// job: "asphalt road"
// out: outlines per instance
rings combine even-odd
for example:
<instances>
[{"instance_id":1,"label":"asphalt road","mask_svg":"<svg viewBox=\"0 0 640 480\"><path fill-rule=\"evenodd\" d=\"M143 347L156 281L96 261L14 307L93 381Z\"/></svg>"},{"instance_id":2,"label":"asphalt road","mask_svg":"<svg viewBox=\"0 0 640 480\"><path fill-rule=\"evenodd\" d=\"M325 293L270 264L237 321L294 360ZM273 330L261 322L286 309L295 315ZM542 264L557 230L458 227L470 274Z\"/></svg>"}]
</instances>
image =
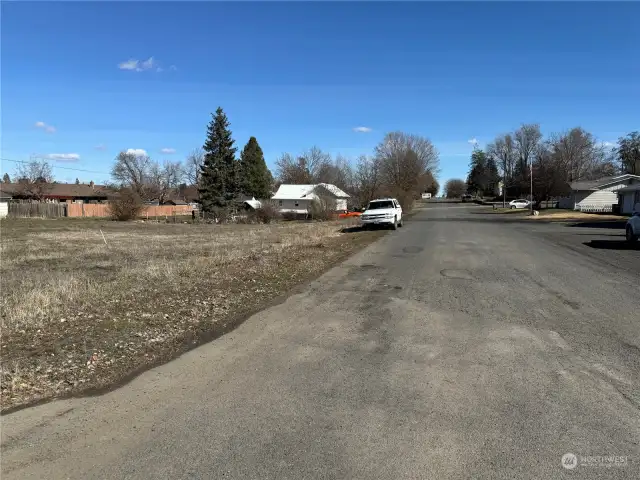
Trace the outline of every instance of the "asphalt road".
<instances>
[{"instance_id":1,"label":"asphalt road","mask_svg":"<svg viewBox=\"0 0 640 480\"><path fill-rule=\"evenodd\" d=\"M55 402L3 416L2 480L32 478L122 478L389 479L640 478L640 250L585 246L594 239L617 241L615 230L507 221L501 216L480 213L477 207L439 205L417 214L404 226L332 270L284 303L251 317L235 331L168 364L148 372L122 388L100 397ZM618 456L616 466L586 465L583 456ZM561 457L568 452L579 457L576 469L562 468Z\"/></svg>"}]
</instances>

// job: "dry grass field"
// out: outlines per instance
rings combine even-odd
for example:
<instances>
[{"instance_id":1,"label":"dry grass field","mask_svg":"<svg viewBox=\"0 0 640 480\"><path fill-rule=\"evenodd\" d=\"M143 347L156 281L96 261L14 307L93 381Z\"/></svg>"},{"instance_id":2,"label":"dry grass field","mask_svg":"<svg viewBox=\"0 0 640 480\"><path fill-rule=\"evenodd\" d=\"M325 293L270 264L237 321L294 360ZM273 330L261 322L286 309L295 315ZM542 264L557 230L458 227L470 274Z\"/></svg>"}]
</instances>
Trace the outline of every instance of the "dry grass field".
<instances>
[{"instance_id":1,"label":"dry grass field","mask_svg":"<svg viewBox=\"0 0 640 480\"><path fill-rule=\"evenodd\" d=\"M218 333L243 316L264 306L297 284L319 274L329 266L383 234L379 232L340 233L346 222L304 223L289 222L266 225L236 225L124 223L93 219L17 220L1 221L0 313L2 318L2 410L52 397L105 387L117 382L130 373L171 358Z\"/></svg>"}]
</instances>

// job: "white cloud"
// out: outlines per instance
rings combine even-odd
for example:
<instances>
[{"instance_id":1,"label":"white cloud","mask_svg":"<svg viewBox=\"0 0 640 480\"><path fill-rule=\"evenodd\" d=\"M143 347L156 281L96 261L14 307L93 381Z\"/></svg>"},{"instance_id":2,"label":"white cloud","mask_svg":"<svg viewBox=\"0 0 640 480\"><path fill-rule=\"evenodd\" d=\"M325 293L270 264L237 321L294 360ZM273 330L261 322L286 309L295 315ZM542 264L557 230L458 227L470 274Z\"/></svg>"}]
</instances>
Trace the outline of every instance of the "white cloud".
<instances>
[{"instance_id":1,"label":"white cloud","mask_svg":"<svg viewBox=\"0 0 640 480\"><path fill-rule=\"evenodd\" d=\"M127 154L132 154L136 156L147 156L147 154L146 150L142 149L131 149L131 148L126 151Z\"/></svg>"},{"instance_id":2,"label":"white cloud","mask_svg":"<svg viewBox=\"0 0 640 480\"><path fill-rule=\"evenodd\" d=\"M124 70L136 70L138 67L139 61L135 59L130 59L130 60L123 62L118 65L118 68Z\"/></svg>"},{"instance_id":3,"label":"white cloud","mask_svg":"<svg viewBox=\"0 0 640 480\"><path fill-rule=\"evenodd\" d=\"M35 127L43 129L45 132L50 133L54 133L57 129L51 125L46 124L45 122L39 121L35 123Z\"/></svg>"},{"instance_id":4,"label":"white cloud","mask_svg":"<svg viewBox=\"0 0 640 480\"><path fill-rule=\"evenodd\" d=\"M177 70L177 67L175 65L171 65L169 68L170 70L175 71Z\"/></svg>"},{"instance_id":5,"label":"white cloud","mask_svg":"<svg viewBox=\"0 0 640 480\"><path fill-rule=\"evenodd\" d=\"M616 146L616 144L612 142L604 141L603 141L601 145L605 148L612 148Z\"/></svg>"},{"instance_id":6,"label":"white cloud","mask_svg":"<svg viewBox=\"0 0 640 480\"><path fill-rule=\"evenodd\" d=\"M142 68L144 70L148 70L153 68L156 64L153 57L150 57L150 58L142 62L141 61L140 68Z\"/></svg>"},{"instance_id":7,"label":"white cloud","mask_svg":"<svg viewBox=\"0 0 640 480\"><path fill-rule=\"evenodd\" d=\"M479 142L478 141L475 137L470 139L469 138L468 143L472 145L477 146Z\"/></svg>"},{"instance_id":8,"label":"white cloud","mask_svg":"<svg viewBox=\"0 0 640 480\"><path fill-rule=\"evenodd\" d=\"M122 70L126 70L139 72L144 71L155 69L158 71L162 71L154 57L150 57L146 60L141 61L136 59L130 59L119 64L118 63L118 68Z\"/></svg>"},{"instance_id":9,"label":"white cloud","mask_svg":"<svg viewBox=\"0 0 640 480\"><path fill-rule=\"evenodd\" d=\"M64 162L74 162L80 160L80 155L76 153L53 153L45 155L45 158L52 160Z\"/></svg>"},{"instance_id":10,"label":"white cloud","mask_svg":"<svg viewBox=\"0 0 640 480\"><path fill-rule=\"evenodd\" d=\"M172 154L176 153L176 149L172 148L168 148L166 147L161 149L161 153L166 154Z\"/></svg>"},{"instance_id":11,"label":"white cloud","mask_svg":"<svg viewBox=\"0 0 640 480\"><path fill-rule=\"evenodd\" d=\"M107 147L103 144L99 144L94 147L95 149L101 151L105 151Z\"/></svg>"},{"instance_id":12,"label":"white cloud","mask_svg":"<svg viewBox=\"0 0 640 480\"><path fill-rule=\"evenodd\" d=\"M355 132L362 133L367 133L372 131L372 129L368 127L362 126L353 128L354 133Z\"/></svg>"}]
</instances>

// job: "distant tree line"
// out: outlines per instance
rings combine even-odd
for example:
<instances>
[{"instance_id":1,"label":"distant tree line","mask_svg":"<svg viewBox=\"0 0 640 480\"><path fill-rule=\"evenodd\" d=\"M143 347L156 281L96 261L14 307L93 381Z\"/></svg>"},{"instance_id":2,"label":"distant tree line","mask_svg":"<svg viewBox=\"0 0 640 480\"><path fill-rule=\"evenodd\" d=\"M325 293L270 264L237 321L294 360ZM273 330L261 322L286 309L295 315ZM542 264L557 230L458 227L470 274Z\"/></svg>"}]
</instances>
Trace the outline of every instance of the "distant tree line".
<instances>
[{"instance_id":1,"label":"distant tree line","mask_svg":"<svg viewBox=\"0 0 640 480\"><path fill-rule=\"evenodd\" d=\"M553 197L567 195L570 191L570 183L580 180L587 180L627 173L636 174L640 173L640 135L637 131L619 138L615 148L598 141L594 135L579 126L560 133L554 133L544 139L538 124L525 124L513 132L499 135L483 150L475 148L472 154L466 185L467 193L488 196L497 196L500 181L503 186L504 197L524 197L530 195L533 174L533 198L538 204Z\"/></svg>"},{"instance_id":2,"label":"distant tree line","mask_svg":"<svg viewBox=\"0 0 640 480\"><path fill-rule=\"evenodd\" d=\"M429 192L435 196L440 188L436 179L439 163L439 155L432 143L426 138L401 132L391 132L376 146L372 156L360 155L353 164L341 155L333 157L316 146L296 156L286 153L282 154L276 161L277 183L313 184L318 183L331 183L350 194L352 206L363 206L372 199L384 196L395 196L406 208L410 208L412 201L423 192Z\"/></svg>"}]
</instances>

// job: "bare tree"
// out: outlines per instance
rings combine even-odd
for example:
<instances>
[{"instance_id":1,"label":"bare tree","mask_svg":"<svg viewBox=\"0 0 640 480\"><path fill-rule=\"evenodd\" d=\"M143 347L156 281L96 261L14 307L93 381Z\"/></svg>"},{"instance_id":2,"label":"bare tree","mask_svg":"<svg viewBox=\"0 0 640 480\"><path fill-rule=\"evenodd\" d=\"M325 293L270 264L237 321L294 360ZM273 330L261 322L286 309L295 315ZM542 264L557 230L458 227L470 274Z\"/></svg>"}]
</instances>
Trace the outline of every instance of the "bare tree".
<instances>
[{"instance_id":1,"label":"bare tree","mask_svg":"<svg viewBox=\"0 0 640 480\"><path fill-rule=\"evenodd\" d=\"M183 170L183 175L186 181L191 185L198 185L200 174L201 168L204 163L204 152L202 148L196 148L190 152L185 160Z\"/></svg>"},{"instance_id":2,"label":"bare tree","mask_svg":"<svg viewBox=\"0 0 640 480\"><path fill-rule=\"evenodd\" d=\"M135 155L130 153L122 152L116 157L116 161L112 169L112 177L121 186L129 188L143 200L157 200L163 202L172 189L176 188L182 180L183 172L181 162L166 162L161 165L144 155Z\"/></svg>"},{"instance_id":3,"label":"bare tree","mask_svg":"<svg viewBox=\"0 0 640 480\"><path fill-rule=\"evenodd\" d=\"M558 169L563 170L566 174L566 181L570 183L577 180L593 178L598 175L598 167L605 162L605 153L602 145L598 144L592 134L579 127L577 127L563 133L552 135L549 141L553 154L552 158L559 163Z\"/></svg>"},{"instance_id":4,"label":"bare tree","mask_svg":"<svg viewBox=\"0 0 640 480\"><path fill-rule=\"evenodd\" d=\"M445 194L446 198L460 198L466 191L466 184L464 180L460 179L451 179L446 182L445 187Z\"/></svg>"},{"instance_id":5,"label":"bare tree","mask_svg":"<svg viewBox=\"0 0 640 480\"><path fill-rule=\"evenodd\" d=\"M375 157L381 172L382 182L390 194L397 196L400 201L406 205L418 193L422 186L425 173L429 171L434 175L438 172L439 157L437 150L429 140L423 137L399 132L391 132L385 136L381 143L375 148Z\"/></svg>"},{"instance_id":6,"label":"bare tree","mask_svg":"<svg viewBox=\"0 0 640 480\"><path fill-rule=\"evenodd\" d=\"M331 155L322 151L319 147L315 146L302 153L298 158L298 162L304 165L309 173L313 182L319 184L318 180L322 171L332 167L332 162Z\"/></svg>"},{"instance_id":7,"label":"bare tree","mask_svg":"<svg viewBox=\"0 0 640 480\"><path fill-rule=\"evenodd\" d=\"M503 184L506 185L510 183L513 177L516 161L518 156L515 143L512 134L504 134L495 138L494 142L489 144L486 149L488 155L495 159L503 179Z\"/></svg>"},{"instance_id":8,"label":"bare tree","mask_svg":"<svg viewBox=\"0 0 640 480\"><path fill-rule=\"evenodd\" d=\"M640 132L635 131L628 134L627 136L619 138L618 143L618 147L616 151L623 172L631 174L640 175Z\"/></svg>"},{"instance_id":9,"label":"bare tree","mask_svg":"<svg viewBox=\"0 0 640 480\"><path fill-rule=\"evenodd\" d=\"M536 208L540 208L541 202L548 200L553 197L569 195L570 189L567 179L566 163L559 161L552 142L548 141L540 144L536 151L532 166L533 172L533 196L536 201Z\"/></svg>"},{"instance_id":10,"label":"bare tree","mask_svg":"<svg viewBox=\"0 0 640 480\"><path fill-rule=\"evenodd\" d=\"M514 134L514 141L518 156L520 174L529 168L537 150L539 144L542 139L542 134L538 124L523 124Z\"/></svg>"},{"instance_id":11,"label":"bare tree","mask_svg":"<svg viewBox=\"0 0 640 480\"><path fill-rule=\"evenodd\" d=\"M42 200L52 187L53 180L52 167L45 161L34 160L29 162L19 164L16 170L15 176L17 179L17 185L16 193L23 196L31 198L35 200Z\"/></svg>"},{"instance_id":12,"label":"bare tree","mask_svg":"<svg viewBox=\"0 0 640 480\"><path fill-rule=\"evenodd\" d=\"M161 165L155 162L151 163L149 174L149 190L153 192L153 195L161 204L165 202L169 194L177 188L182 180L183 174L182 166L180 162L174 162L166 161Z\"/></svg>"},{"instance_id":13,"label":"bare tree","mask_svg":"<svg viewBox=\"0 0 640 480\"><path fill-rule=\"evenodd\" d=\"M363 206L371 200L381 195L382 186L382 178L379 159L373 158L362 155L357 159L356 168L354 174L354 185L353 192L356 198L355 202L359 206Z\"/></svg>"},{"instance_id":14,"label":"bare tree","mask_svg":"<svg viewBox=\"0 0 640 480\"><path fill-rule=\"evenodd\" d=\"M149 200L153 194L151 190L150 173L152 162L148 156L144 155L136 155L132 153L120 152L117 157L111 173L114 180L122 186L130 187L138 196L144 200Z\"/></svg>"},{"instance_id":15,"label":"bare tree","mask_svg":"<svg viewBox=\"0 0 640 480\"><path fill-rule=\"evenodd\" d=\"M289 153L283 153L276 161L276 172L277 178L280 183L302 184L308 184L312 183L312 177L304 158L300 157L296 159Z\"/></svg>"}]
</instances>

